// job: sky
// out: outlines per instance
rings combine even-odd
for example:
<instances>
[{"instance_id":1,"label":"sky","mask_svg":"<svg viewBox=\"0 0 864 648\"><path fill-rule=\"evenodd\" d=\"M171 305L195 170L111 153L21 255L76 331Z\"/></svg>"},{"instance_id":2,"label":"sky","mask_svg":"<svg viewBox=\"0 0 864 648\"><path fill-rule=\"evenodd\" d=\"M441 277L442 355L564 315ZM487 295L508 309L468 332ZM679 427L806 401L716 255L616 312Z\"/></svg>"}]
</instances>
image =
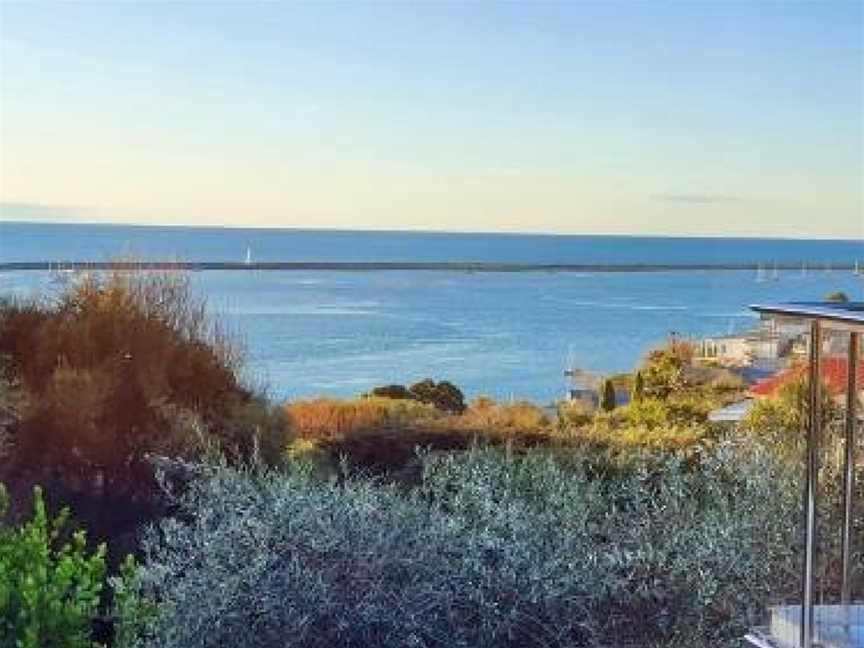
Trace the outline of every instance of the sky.
<instances>
[{"instance_id":1,"label":"sky","mask_svg":"<svg viewBox=\"0 0 864 648\"><path fill-rule=\"evenodd\" d=\"M0 1L0 219L200 225L608 234L864 238L864 3L779 1L429 2L102 2L24 3Z\"/></svg>"}]
</instances>

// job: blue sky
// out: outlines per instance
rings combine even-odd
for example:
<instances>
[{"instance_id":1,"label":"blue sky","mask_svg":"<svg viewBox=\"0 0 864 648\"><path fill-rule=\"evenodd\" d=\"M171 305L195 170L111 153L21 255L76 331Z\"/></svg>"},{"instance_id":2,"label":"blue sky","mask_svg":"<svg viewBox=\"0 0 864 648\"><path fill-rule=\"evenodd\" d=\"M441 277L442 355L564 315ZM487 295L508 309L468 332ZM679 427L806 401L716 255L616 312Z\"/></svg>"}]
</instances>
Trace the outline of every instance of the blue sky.
<instances>
[{"instance_id":1,"label":"blue sky","mask_svg":"<svg viewBox=\"0 0 864 648\"><path fill-rule=\"evenodd\" d=\"M0 218L274 226L594 233L863 237L862 4L858 2L630 2L513 3L9 3L0 4Z\"/></svg>"}]
</instances>

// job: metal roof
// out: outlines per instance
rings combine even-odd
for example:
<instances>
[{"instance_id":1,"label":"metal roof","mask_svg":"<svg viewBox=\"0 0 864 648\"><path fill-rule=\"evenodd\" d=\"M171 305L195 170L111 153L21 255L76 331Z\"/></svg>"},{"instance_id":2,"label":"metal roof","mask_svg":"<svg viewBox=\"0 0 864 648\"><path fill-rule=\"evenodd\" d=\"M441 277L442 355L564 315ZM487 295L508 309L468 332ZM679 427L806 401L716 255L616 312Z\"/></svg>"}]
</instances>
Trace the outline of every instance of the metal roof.
<instances>
[{"instance_id":1,"label":"metal roof","mask_svg":"<svg viewBox=\"0 0 864 648\"><path fill-rule=\"evenodd\" d=\"M753 304L749 308L762 314L799 319L818 320L833 328L838 328L849 330L864 331L864 302L779 302L777 303Z\"/></svg>"},{"instance_id":2,"label":"metal roof","mask_svg":"<svg viewBox=\"0 0 864 648\"><path fill-rule=\"evenodd\" d=\"M724 407L713 410L708 415L708 420L715 423L726 422L740 422L746 415L754 404L753 399L746 399L731 404Z\"/></svg>"}]
</instances>

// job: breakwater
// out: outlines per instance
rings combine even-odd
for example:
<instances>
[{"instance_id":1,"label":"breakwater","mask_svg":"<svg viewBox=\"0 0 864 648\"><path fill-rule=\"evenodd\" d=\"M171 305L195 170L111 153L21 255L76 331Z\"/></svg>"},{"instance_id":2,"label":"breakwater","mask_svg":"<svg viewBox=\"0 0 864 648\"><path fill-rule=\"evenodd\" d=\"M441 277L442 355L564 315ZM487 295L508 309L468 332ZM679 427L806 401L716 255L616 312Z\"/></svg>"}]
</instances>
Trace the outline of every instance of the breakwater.
<instances>
[{"instance_id":1,"label":"breakwater","mask_svg":"<svg viewBox=\"0 0 864 648\"><path fill-rule=\"evenodd\" d=\"M0 262L0 271L103 271L107 270L240 271L349 271L354 272L389 271L502 272L654 272L687 271L769 271L764 263L676 263L564 264L474 262L309 262L302 261L282 262L256 262L252 263L219 261L106 261L34 261L30 262ZM856 266L851 263L822 264L783 263L770 266L771 271L823 272L834 271L852 271Z\"/></svg>"}]
</instances>

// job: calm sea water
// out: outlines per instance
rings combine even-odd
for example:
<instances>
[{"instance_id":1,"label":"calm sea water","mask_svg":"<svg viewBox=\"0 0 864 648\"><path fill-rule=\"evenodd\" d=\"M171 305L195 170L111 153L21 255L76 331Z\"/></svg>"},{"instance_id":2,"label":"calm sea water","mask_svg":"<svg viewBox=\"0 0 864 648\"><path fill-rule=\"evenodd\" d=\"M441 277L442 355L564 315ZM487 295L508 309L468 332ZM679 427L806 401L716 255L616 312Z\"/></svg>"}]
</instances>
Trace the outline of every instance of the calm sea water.
<instances>
[{"instance_id":1,"label":"calm sea water","mask_svg":"<svg viewBox=\"0 0 864 648\"><path fill-rule=\"evenodd\" d=\"M425 377L448 378L471 395L482 393L500 398L525 397L544 402L563 395L563 370L568 363L601 373L631 369L645 351L673 330L695 336L739 330L756 322L746 305L763 300L816 299L834 289L864 300L864 280L847 271L829 270L830 266L864 259L862 241L813 241L466 235L171 228L0 223L0 261L108 259L127 252L139 257L242 261L249 246L256 261L474 261L591 263L760 262L808 262L809 271L780 272L777 281L757 282L753 272L573 273L347 272L194 272L194 285L246 343L249 372L279 398L315 394L352 395L381 383L414 381ZM54 289L43 272L0 273L0 293L27 293Z\"/></svg>"}]
</instances>

